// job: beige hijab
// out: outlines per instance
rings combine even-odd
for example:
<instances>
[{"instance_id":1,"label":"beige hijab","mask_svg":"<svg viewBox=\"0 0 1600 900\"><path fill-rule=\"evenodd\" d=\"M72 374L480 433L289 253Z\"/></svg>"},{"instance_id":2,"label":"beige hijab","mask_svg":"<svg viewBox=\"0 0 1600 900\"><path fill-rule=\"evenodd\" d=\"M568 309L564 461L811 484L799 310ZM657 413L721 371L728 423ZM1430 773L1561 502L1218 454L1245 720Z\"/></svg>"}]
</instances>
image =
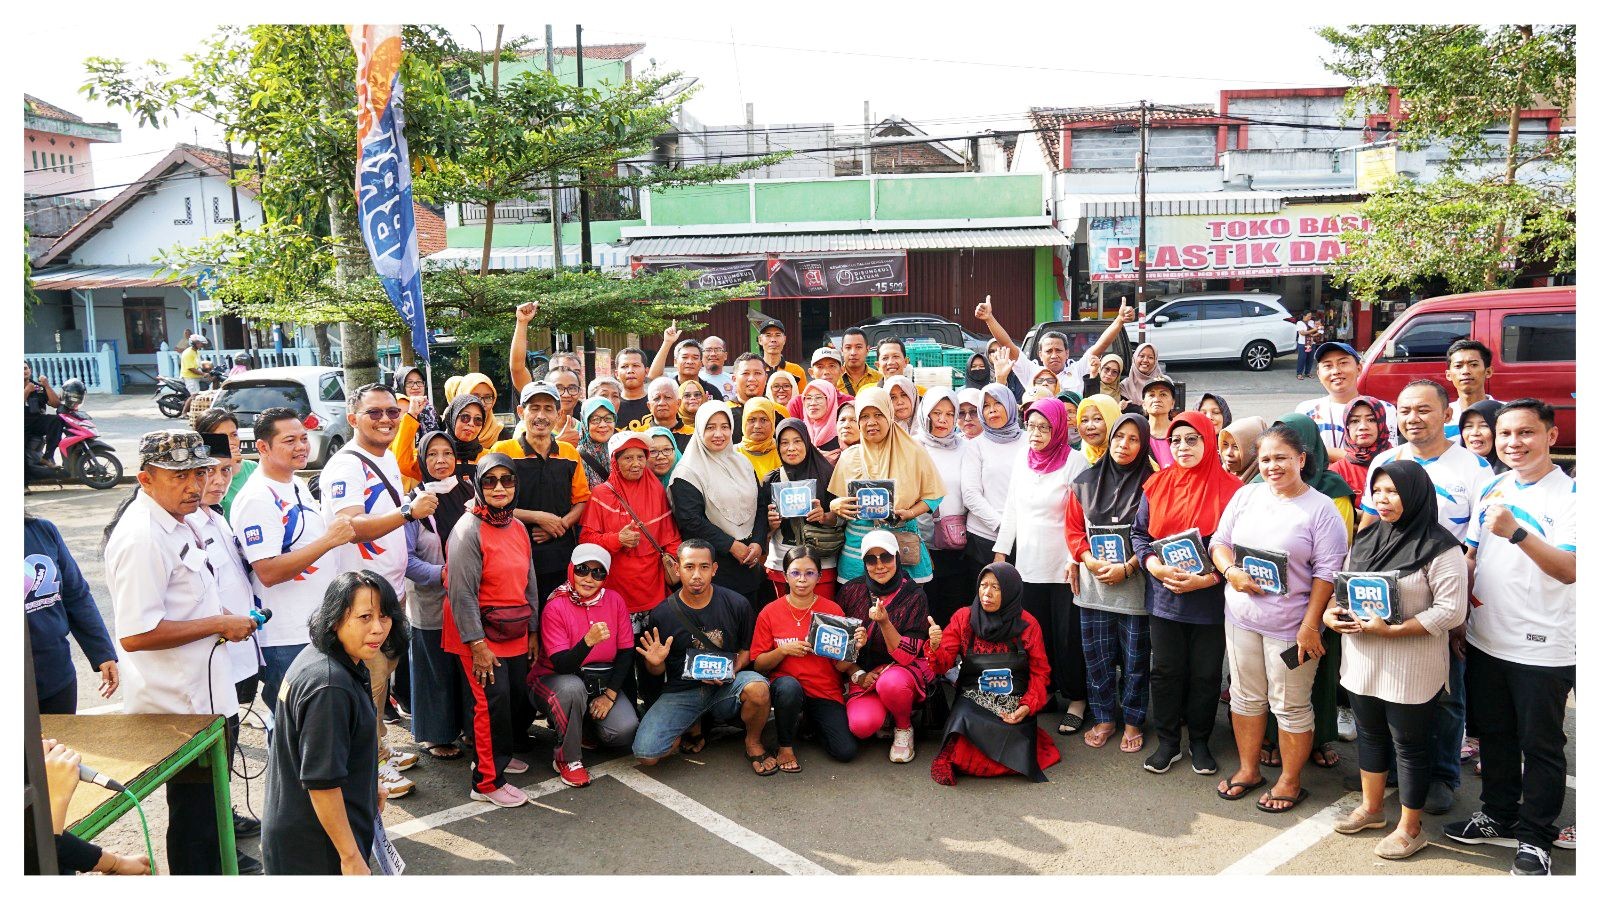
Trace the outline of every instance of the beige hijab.
<instances>
[{"instance_id":1,"label":"beige hijab","mask_svg":"<svg viewBox=\"0 0 1600 900\"><path fill-rule=\"evenodd\" d=\"M706 518L714 525L738 541L752 535L757 513L757 474L749 459L740 453L733 441L721 452L713 452L705 443L705 427L711 416L719 413L727 416L731 426L733 419L728 403L708 399L695 413L695 431L669 480L669 486L681 480L695 487L704 497Z\"/></svg>"},{"instance_id":2,"label":"beige hijab","mask_svg":"<svg viewBox=\"0 0 1600 900\"><path fill-rule=\"evenodd\" d=\"M1269 426L1262 416L1252 416L1234 420L1219 433L1228 435L1232 440L1241 444L1244 448L1245 460L1244 472L1235 473L1243 483L1250 483L1259 473L1257 458L1257 441Z\"/></svg>"},{"instance_id":3,"label":"beige hijab","mask_svg":"<svg viewBox=\"0 0 1600 900\"><path fill-rule=\"evenodd\" d=\"M945 486L936 466L924 447L902 427L895 427L892 405L887 390L879 385L861 390L854 401L858 412L870 406L882 413L890 423L887 438L876 445L869 443L863 434L861 442L845 449L838 460L828 490L836 496L848 496L848 481L860 479L892 479L895 484L894 506L903 509L920 500L934 500L944 497Z\"/></svg>"}]
</instances>

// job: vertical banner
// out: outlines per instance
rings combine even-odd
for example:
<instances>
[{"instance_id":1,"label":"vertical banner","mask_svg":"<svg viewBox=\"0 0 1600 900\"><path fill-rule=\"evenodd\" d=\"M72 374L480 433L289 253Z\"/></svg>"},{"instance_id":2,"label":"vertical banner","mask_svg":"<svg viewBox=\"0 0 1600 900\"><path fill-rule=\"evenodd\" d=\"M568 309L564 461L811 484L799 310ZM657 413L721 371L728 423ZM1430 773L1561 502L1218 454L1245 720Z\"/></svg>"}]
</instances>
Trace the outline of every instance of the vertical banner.
<instances>
[{"instance_id":1,"label":"vertical banner","mask_svg":"<svg viewBox=\"0 0 1600 900\"><path fill-rule=\"evenodd\" d=\"M346 27L357 56L358 157L356 186L361 232L375 269L390 300L411 331L412 344L420 361L428 362L428 334L423 303L409 158L403 134L402 91L398 73L403 53L400 25L354 25Z\"/></svg>"}]
</instances>

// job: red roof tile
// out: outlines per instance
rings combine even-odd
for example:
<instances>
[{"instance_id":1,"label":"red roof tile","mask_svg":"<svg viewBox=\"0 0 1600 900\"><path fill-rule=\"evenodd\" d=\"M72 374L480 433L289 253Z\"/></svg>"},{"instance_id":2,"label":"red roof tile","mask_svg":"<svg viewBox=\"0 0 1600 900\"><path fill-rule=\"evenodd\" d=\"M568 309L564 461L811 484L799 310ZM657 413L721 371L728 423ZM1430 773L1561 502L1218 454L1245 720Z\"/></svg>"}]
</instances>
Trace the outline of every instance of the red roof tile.
<instances>
[{"instance_id":1,"label":"red roof tile","mask_svg":"<svg viewBox=\"0 0 1600 900\"><path fill-rule=\"evenodd\" d=\"M624 60L644 50L645 43L621 43L617 44L603 44L585 45L583 52L584 59ZM521 57L526 58L544 55L544 46L531 46L519 52ZM555 47L555 55L568 57L577 55L577 47Z\"/></svg>"},{"instance_id":2,"label":"red roof tile","mask_svg":"<svg viewBox=\"0 0 1600 900\"><path fill-rule=\"evenodd\" d=\"M1100 106L1098 107L1050 108L1034 107L1029 113L1045 151L1046 157L1053 169L1060 158L1060 133L1064 125L1079 123L1138 123L1140 116L1139 106ZM1180 122L1186 119L1215 117L1217 113L1214 104L1184 104L1150 110L1151 122Z\"/></svg>"},{"instance_id":3,"label":"red roof tile","mask_svg":"<svg viewBox=\"0 0 1600 900\"><path fill-rule=\"evenodd\" d=\"M24 94L25 113L31 114L37 117L72 123L83 123L84 121L81 117L66 110L30 95Z\"/></svg>"}]
</instances>

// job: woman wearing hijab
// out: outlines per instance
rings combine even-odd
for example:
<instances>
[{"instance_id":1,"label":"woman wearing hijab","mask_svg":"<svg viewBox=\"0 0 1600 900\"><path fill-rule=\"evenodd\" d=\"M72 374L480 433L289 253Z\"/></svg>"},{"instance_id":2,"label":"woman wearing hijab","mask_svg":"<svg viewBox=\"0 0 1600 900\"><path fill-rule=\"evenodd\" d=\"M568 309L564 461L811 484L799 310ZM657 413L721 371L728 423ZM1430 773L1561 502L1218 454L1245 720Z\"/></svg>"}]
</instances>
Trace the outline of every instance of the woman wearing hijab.
<instances>
[{"instance_id":1,"label":"woman wearing hijab","mask_svg":"<svg viewBox=\"0 0 1600 900\"><path fill-rule=\"evenodd\" d=\"M938 510L945 496L944 483L928 452L903 428L895 427L889 391L879 386L863 389L856 402L861 442L842 453L828 488L835 497L832 511L844 517L848 523L838 568L841 580L858 579L864 572L861 543L868 532L881 528L918 537L915 545L916 561L902 568L920 585L932 578L932 557L917 530L916 517ZM859 501L848 485L855 480L890 480L895 484L888 519L859 519Z\"/></svg>"},{"instance_id":2,"label":"woman wearing hijab","mask_svg":"<svg viewBox=\"0 0 1600 900\"><path fill-rule=\"evenodd\" d=\"M610 473L609 441L616 431L616 407L613 401L599 397L591 397L580 406L580 437L577 448L588 482L592 485L607 481Z\"/></svg>"},{"instance_id":3,"label":"woman wearing hijab","mask_svg":"<svg viewBox=\"0 0 1600 900\"><path fill-rule=\"evenodd\" d=\"M962 477L966 458L972 451L957 427L957 404L955 395L948 387L930 387L919 406L914 434L917 441L927 452L944 484L944 498L931 524L935 531L935 539L929 547L933 560L933 577L926 587L932 612L937 622L948 622L951 615L968 602L972 572L965 555L965 543L967 510L963 498L964 491ZM961 536L960 546L950 546L957 527ZM947 517L955 517L956 522L943 522Z\"/></svg>"},{"instance_id":4,"label":"woman wearing hijab","mask_svg":"<svg viewBox=\"0 0 1600 900\"><path fill-rule=\"evenodd\" d=\"M1125 372L1126 365L1120 354L1108 353L1102 356L1097 375L1098 381L1094 392L1112 398L1118 402L1119 414L1122 403L1122 379Z\"/></svg>"},{"instance_id":5,"label":"woman wearing hijab","mask_svg":"<svg viewBox=\"0 0 1600 900\"><path fill-rule=\"evenodd\" d=\"M628 608L620 594L607 585L611 555L595 543L583 543L574 548L565 581L553 590L540 613L539 638L543 651L530 669L527 683L532 700L547 714L560 742L555 752L554 765L563 782L572 787L586 787L591 780L581 758L587 733L602 747L629 747L639 723L634 706L625 689L635 656L634 637Z\"/></svg>"},{"instance_id":6,"label":"woman wearing hijab","mask_svg":"<svg viewBox=\"0 0 1600 900\"><path fill-rule=\"evenodd\" d=\"M487 422L493 419L490 408L485 402L469 392L462 392L449 404L440 420L440 430L450 439L457 458L458 475L470 475L476 461L483 452L483 447L478 438ZM420 448L417 432L417 419L403 415L390 445L403 479L403 490L410 491L421 481L422 469L418 459Z\"/></svg>"},{"instance_id":7,"label":"woman wearing hijab","mask_svg":"<svg viewBox=\"0 0 1600 900\"><path fill-rule=\"evenodd\" d=\"M1119 720L1125 725L1120 750L1130 753L1143 749L1150 648L1145 579L1133 554L1131 534L1146 483L1155 473L1150 454L1150 425L1139 414L1125 414L1114 423L1107 456L1072 481L1065 512L1065 531L1072 560L1073 602L1079 608L1089 696L1088 708L1094 724L1083 736L1088 747L1104 747ZM1116 673L1120 663L1123 681L1119 704Z\"/></svg>"},{"instance_id":8,"label":"woman wearing hijab","mask_svg":"<svg viewBox=\"0 0 1600 900\"><path fill-rule=\"evenodd\" d=\"M1218 432L1218 449L1224 468L1243 483L1253 481L1259 473L1257 462L1257 444L1260 437L1269 427L1265 419L1259 416L1250 416L1233 421L1224 429Z\"/></svg>"},{"instance_id":9,"label":"woman wearing hijab","mask_svg":"<svg viewBox=\"0 0 1600 900\"><path fill-rule=\"evenodd\" d=\"M650 470L665 488L682 454L675 433L662 426L654 426L642 433L648 445L647 463Z\"/></svg>"},{"instance_id":10,"label":"woman wearing hijab","mask_svg":"<svg viewBox=\"0 0 1600 900\"><path fill-rule=\"evenodd\" d=\"M393 379L393 385L397 397L408 398L411 404L406 413L417 421L419 433L425 433L438 430L438 416L432 405L428 396L428 387L425 375L422 370L412 366L401 366L396 369Z\"/></svg>"},{"instance_id":11,"label":"woman wearing hijab","mask_svg":"<svg viewBox=\"0 0 1600 900\"><path fill-rule=\"evenodd\" d=\"M1165 563L1151 543L1193 529L1199 534L1199 553L1208 555L1210 543L1229 501L1242 488L1239 480L1224 469L1215 447L1217 438L1209 420L1198 412L1184 412L1176 417L1169 440L1174 450L1174 464L1147 480L1132 531L1133 552L1148 576L1145 585L1151 644L1150 717L1159 745L1143 766L1149 772L1163 774L1182 756L1181 727L1187 724L1193 772L1204 775L1216 774L1217 764L1209 746L1219 698L1225 657L1224 590L1221 574L1193 575Z\"/></svg>"},{"instance_id":12,"label":"woman wearing hijab","mask_svg":"<svg viewBox=\"0 0 1600 900\"><path fill-rule=\"evenodd\" d=\"M984 354L975 354L968 359L964 375L965 379L964 383L966 387L972 388L980 391L992 381L992 372L988 360Z\"/></svg>"},{"instance_id":13,"label":"woman wearing hijab","mask_svg":"<svg viewBox=\"0 0 1600 900\"><path fill-rule=\"evenodd\" d=\"M1224 578L1232 722L1240 768L1216 787L1220 798L1236 801L1267 782L1259 772L1269 706L1278 718L1282 771L1274 786L1255 803L1259 811L1276 814L1295 808L1310 795L1301 785L1302 769L1312 754L1317 715L1313 710L1314 682L1326 654L1321 616L1332 596L1335 578L1348 550L1347 530L1332 500L1322 492L1337 483L1348 500L1349 486L1323 468L1325 451L1310 420L1300 415L1309 432L1285 423L1276 424L1259 441L1261 480L1242 487L1227 504L1208 551L1216 570ZM1298 662L1292 670L1285 662L1286 652ZM1333 719L1330 690L1328 718Z\"/></svg>"},{"instance_id":14,"label":"woman wearing hijab","mask_svg":"<svg viewBox=\"0 0 1600 900\"><path fill-rule=\"evenodd\" d=\"M815 481L815 494L811 509L803 520L822 525L837 525L839 516L830 511L834 496L828 489L835 468L815 446L804 423L797 418L787 418L778 424L776 440L780 466L765 477L764 496L771 498L779 484L810 479ZM775 596L782 596L789 588L786 578L786 559L792 550L805 544L801 530L801 518L780 518L775 502L768 501L764 507L770 534L765 562L768 579L773 583ZM820 570L818 582L812 587L816 594L831 601L835 597L837 556L817 554Z\"/></svg>"},{"instance_id":15,"label":"woman wearing hijab","mask_svg":"<svg viewBox=\"0 0 1600 900\"><path fill-rule=\"evenodd\" d=\"M514 518L516 485L513 460L503 454L489 453L479 460L474 474L475 504L456 524L448 540L447 594L442 610L442 648L457 656L468 680L473 747L469 797L505 808L526 804L528 796L506 781L506 775L527 772L528 764L511 756L518 731L532 721L532 710L526 690L529 662L538 657L538 590L528 533Z\"/></svg>"},{"instance_id":16,"label":"woman wearing hijab","mask_svg":"<svg viewBox=\"0 0 1600 900\"><path fill-rule=\"evenodd\" d=\"M943 673L959 662L957 697L946 725L942 748L931 764L931 776L938 784L954 785L957 773L977 777L1021 774L1036 782L1049 781L1042 771L1060 761L1060 751L1037 723L1037 714L1049 698L1049 667L1045 635L1038 621L1023 608L1023 579L1015 568L1005 563L991 563L980 573L974 602L956 611L945 629L930 628L928 647L932 669Z\"/></svg>"},{"instance_id":17,"label":"woman wearing hijab","mask_svg":"<svg viewBox=\"0 0 1600 900\"><path fill-rule=\"evenodd\" d=\"M1488 461L1496 474L1502 474L1510 468L1500 459L1495 444L1495 432L1499 411L1505 405L1500 401L1489 399L1473 404L1463 411L1460 418L1460 441L1462 445Z\"/></svg>"},{"instance_id":18,"label":"woman wearing hijab","mask_svg":"<svg viewBox=\"0 0 1600 900\"><path fill-rule=\"evenodd\" d=\"M981 389L968 386L956 392L957 412L957 426L963 437L969 441L975 440L983 434L982 410L983 396Z\"/></svg>"},{"instance_id":19,"label":"woman wearing hijab","mask_svg":"<svg viewBox=\"0 0 1600 900\"><path fill-rule=\"evenodd\" d=\"M799 386L793 375L782 369L778 369L769 374L765 396L783 410L783 415L790 415L789 409L791 402L799 393Z\"/></svg>"},{"instance_id":20,"label":"woman wearing hijab","mask_svg":"<svg viewBox=\"0 0 1600 900\"><path fill-rule=\"evenodd\" d=\"M884 379L882 386L888 391L895 423L911 434L917 423L919 394L912 379L904 375L898 375Z\"/></svg>"},{"instance_id":21,"label":"woman wearing hijab","mask_svg":"<svg viewBox=\"0 0 1600 900\"><path fill-rule=\"evenodd\" d=\"M1210 392L1205 392L1201 397L1196 407L1196 411L1201 412L1212 422L1215 429L1220 434L1233 420L1230 406L1223 396Z\"/></svg>"},{"instance_id":22,"label":"woman wearing hijab","mask_svg":"<svg viewBox=\"0 0 1600 900\"><path fill-rule=\"evenodd\" d=\"M860 442L860 436L856 404L854 399L840 403L835 419L841 455L843 450ZM833 461L837 464L837 459Z\"/></svg>"},{"instance_id":23,"label":"woman wearing hijab","mask_svg":"<svg viewBox=\"0 0 1600 900\"><path fill-rule=\"evenodd\" d=\"M1133 354L1129 370L1122 382L1121 400L1137 408L1143 401L1145 386L1153 379L1167 377L1164 368L1160 363L1158 353L1154 345L1150 343L1139 344ZM1103 357L1102 366L1106 363Z\"/></svg>"},{"instance_id":24,"label":"woman wearing hijab","mask_svg":"<svg viewBox=\"0 0 1600 900\"><path fill-rule=\"evenodd\" d=\"M445 381L443 385L443 392L444 400L447 405L454 400L459 390L463 376L450 376Z\"/></svg>"},{"instance_id":25,"label":"woman wearing hijab","mask_svg":"<svg viewBox=\"0 0 1600 900\"><path fill-rule=\"evenodd\" d=\"M1436 494L1426 471L1413 460L1387 462L1373 473L1371 505L1378 510L1378 520L1356 535L1346 566L1348 572L1398 572L1398 591L1391 599L1399 624L1390 624L1380 610L1329 605L1323 616L1324 625L1344 635L1340 682L1348 692L1356 716L1363 802L1334 824L1344 835L1387 826L1383 798L1391 749L1397 761L1401 812L1398 827L1375 846L1375 854L1386 859L1405 859L1427 844L1421 833L1421 815L1431 781L1434 720L1439 697L1448 687L1449 631L1466 620L1468 570L1462 548L1451 532L1438 523Z\"/></svg>"},{"instance_id":26,"label":"woman wearing hijab","mask_svg":"<svg viewBox=\"0 0 1600 900\"><path fill-rule=\"evenodd\" d=\"M494 408L498 401L498 393L489 377L481 373L470 373L464 376L457 389L457 397L467 394L474 394L484 403L488 417L478 438L482 450L487 451L496 443L505 437L502 432L504 426L494 415Z\"/></svg>"},{"instance_id":27,"label":"woman wearing hijab","mask_svg":"<svg viewBox=\"0 0 1600 900\"><path fill-rule=\"evenodd\" d=\"M798 403L799 411L793 415L802 421L808 433L811 444L819 450L830 464L836 463L842 448L839 442L837 416L841 396L832 383L824 379L810 380L802 392Z\"/></svg>"},{"instance_id":28,"label":"woman wearing hijab","mask_svg":"<svg viewBox=\"0 0 1600 900\"><path fill-rule=\"evenodd\" d=\"M732 442L732 411L724 401L706 401L697 413L694 436L668 483L672 507L682 537L706 540L715 548L717 567L714 583L743 595L758 610L758 595L765 583L763 564L768 525L760 503L760 488L752 462ZM751 403L769 402L761 398Z\"/></svg>"},{"instance_id":29,"label":"woman wearing hijab","mask_svg":"<svg viewBox=\"0 0 1600 900\"><path fill-rule=\"evenodd\" d=\"M775 438L776 424L786 417L786 412L768 397L756 397L742 404L742 438L736 450L749 460L758 480L763 479L780 465Z\"/></svg>"},{"instance_id":30,"label":"woman wearing hijab","mask_svg":"<svg viewBox=\"0 0 1600 900\"><path fill-rule=\"evenodd\" d=\"M653 608L671 592L661 552L675 555L682 539L668 503L667 489L647 466L650 441L644 435L623 432L612 442L609 478L593 489L581 523L584 540L603 549L610 557L606 586L621 596L630 614L642 614Z\"/></svg>"},{"instance_id":31,"label":"woman wearing hijab","mask_svg":"<svg viewBox=\"0 0 1600 900\"><path fill-rule=\"evenodd\" d=\"M862 620L865 633L856 661L840 669L848 674L846 709L850 730L857 740L867 740L888 723L894 729L889 761L899 763L911 762L915 754L910 718L915 705L923 701L934 674L924 654L931 623L925 593L898 561L898 542L893 532L879 529L867 533L862 540L863 573L839 588L838 602L846 616ZM876 387L863 390L863 395L884 391ZM885 420L883 429L900 432Z\"/></svg>"},{"instance_id":32,"label":"woman wearing hijab","mask_svg":"<svg viewBox=\"0 0 1600 900\"><path fill-rule=\"evenodd\" d=\"M416 446L422 464L421 485L456 479L454 489L437 495L440 501L432 516L405 524L409 556L406 574L411 583L404 601L413 628L408 650L411 675L409 705L413 738L436 759L457 759L463 754L456 743L462 732L464 714L461 699L466 690L460 663L442 645L443 611L446 589L443 579L446 546L452 529L476 498L469 479L459 478L454 442L441 430L424 434Z\"/></svg>"},{"instance_id":33,"label":"woman wearing hijab","mask_svg":"<svg viewBox=\"0 0 1600 900\"><path fill-rule=\"evenodd\" d=\"M1081 441L1081 450L1087 464L1092 466L1101 459L1108 449L1112 426L1122 414L1119 402L1106 394L1092 394L1084 398L1079 405L1076 420L1076 429Z\"/></svg>"},{"instance_id":34,"label":"woman wearing hijab","mask_svg":"<svg viewBox=\"0 0 1600 900\"><path fill-rule=\"evenodd\" d=\"M1068 735L1080 730L1087 702L1087 687L1078 608L1073 604L1066 573L1070 559L1065 530L1066 500L1071 482L1087 467L1084 456L1069 447L1064 405L1052 396L1035 402L1026 414L1025 437L1029 447L1013 471L1000 531L995 542L993 562L1004 562L1004 555L1012 555L1024 582L1023 605L1042 626L1050 656L1051 688L1069 700L1068 710L1057 730Z\"/></svg>"},{"instance_id":35,"label":"woman wearing hijab","mask_svg":"<svg viewBox=\"0 0 1600 900\"><path fill-rule=\"evenodd\" d=\"M679 382L677 390L680 402L679 414L686 424L692 427L692 423L700 405L707 399L708 395L703 385L695 378L690 378Z\"/></svg>"},{"instance_id":36,"label":"woman wearing hijab","mask_svg":"<svg viewBox=\"0 0 1600 900\"><path fill-rule=\"evenodd\" d=\"M1359 396L1346 406L1343 433L1340 444L1344 457L1330 465L1330 470L1341 477L1353 490L1352 503L1358 508L1362 502L1362 493L1366 485L1369 467L1376 455L1392 448L1384 405L1369 397Z\"/></svg>"},{"instance_id":37,"label":"woman wearing hijab","mask_svg":"<svg viewBox=\"0 0 1600 900\"><path fill-rule=\"evenodd\" d=\"M961 477L962 499L967 509L967 557L976 566L986 566L994 560L994 542L999 533L1013 472L1027 450L1016 399L1005 385L991 383L982 389L981 411L983 431L964 458Z\"/></svg>"},{"instance_id":38,"label":"woman wearing hijab","mask_svg":"<svg viewBox=\"0 0 1600 900\"><path fill-rule=\"evenodd\" d=\"M1069 442L1074 450L1081 450L1081 436L1077 429L1078 406L1082 403L1082 396L1077 392L1068 390L1060 392L1057 397L1063 404L1067 413Z\"/></svg>"}]
</instances>

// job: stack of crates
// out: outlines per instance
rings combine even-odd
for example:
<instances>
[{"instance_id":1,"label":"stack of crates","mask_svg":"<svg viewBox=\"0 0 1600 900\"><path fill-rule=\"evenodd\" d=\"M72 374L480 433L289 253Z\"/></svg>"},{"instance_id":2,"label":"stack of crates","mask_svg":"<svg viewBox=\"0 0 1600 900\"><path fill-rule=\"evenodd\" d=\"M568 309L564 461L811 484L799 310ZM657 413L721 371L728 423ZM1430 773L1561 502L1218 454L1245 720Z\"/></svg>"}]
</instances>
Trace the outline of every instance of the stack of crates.
<instances>
[{"instance_id":1,"label":"stack of crates","mask_svg":"<svg viewBox=\"0 0 1600 900\"><path fill-rule=\"evenodd\" d=\"M964 348L944 348L943 353L943 365L951 367L953 371L953 380L955 387L960 388L965 386L965 373L970 358L974 355L972 351Z\"/></svg>"}]
</instances>

